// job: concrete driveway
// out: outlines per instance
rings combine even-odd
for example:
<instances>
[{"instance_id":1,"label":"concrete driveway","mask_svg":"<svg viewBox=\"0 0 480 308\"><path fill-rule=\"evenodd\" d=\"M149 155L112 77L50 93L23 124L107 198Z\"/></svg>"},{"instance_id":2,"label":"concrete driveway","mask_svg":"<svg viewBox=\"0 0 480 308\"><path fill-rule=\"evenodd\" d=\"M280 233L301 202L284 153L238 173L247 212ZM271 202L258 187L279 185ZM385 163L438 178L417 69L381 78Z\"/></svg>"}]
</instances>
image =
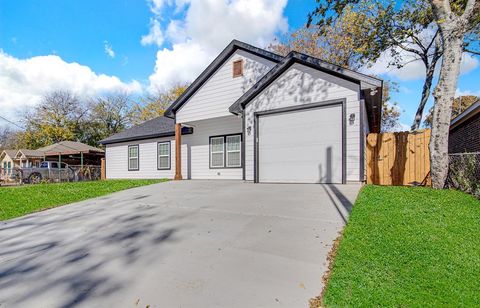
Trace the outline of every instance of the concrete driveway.
<instances>
[{"instance_id":1,"label":"concrete driveway","mask_svg":"<svg viewBox=\"0 0 480 308\"><path fill-rule=\"evenodd\" d=\"M322 287L321 277L326 268L326 257L333 241L342 228L360 185L320 185L254 184L237 181L180 181L159 184L133 189L0 223L0 307L7 307L158 307L307 307L309 298L318 295Z\"/></svg>"}]
</instances>

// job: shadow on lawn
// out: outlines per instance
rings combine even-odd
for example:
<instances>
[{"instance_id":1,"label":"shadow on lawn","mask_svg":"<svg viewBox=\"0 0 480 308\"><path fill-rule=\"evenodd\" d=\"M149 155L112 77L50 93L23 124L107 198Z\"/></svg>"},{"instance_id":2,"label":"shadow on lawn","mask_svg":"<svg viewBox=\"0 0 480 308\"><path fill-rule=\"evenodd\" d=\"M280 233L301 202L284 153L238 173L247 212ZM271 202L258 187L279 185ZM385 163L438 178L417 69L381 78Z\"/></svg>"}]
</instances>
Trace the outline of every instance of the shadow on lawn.
<instances>
[{"instance_id":1,"label":"shadow on lawn","mask_svg":"<svg viewBox=\"0 0 480 308\"><path fill-rule=\"evenodd\" d=\"M5 222L0 222L0 305L15 306L24 306L35 305L40 306L73 307L91 298L100 299L114 294L118 296L143 270L149 269L145 265L165 255L169 244L179 240L182 216L176 215L168 215L161 209L148 205L148 197L132 195L119 201L108 199L60 208ZM133 200L142 199L142 204Z\"/></svg>"}]
</instances>

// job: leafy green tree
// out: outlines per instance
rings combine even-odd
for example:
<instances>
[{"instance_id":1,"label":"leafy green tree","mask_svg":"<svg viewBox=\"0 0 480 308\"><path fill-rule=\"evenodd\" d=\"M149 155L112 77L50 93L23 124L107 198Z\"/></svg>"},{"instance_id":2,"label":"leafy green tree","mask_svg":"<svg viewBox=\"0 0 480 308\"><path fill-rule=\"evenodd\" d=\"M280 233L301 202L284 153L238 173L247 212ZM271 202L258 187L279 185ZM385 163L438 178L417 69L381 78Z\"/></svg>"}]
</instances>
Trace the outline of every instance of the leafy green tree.
<instances>
[{"instance_id":1,"label":"leafy green tree","mask_svg":"<svg viewBox=\"0 0 480 308\"><path fill-rule=\"evenodd\" d=\"M451 120L452 120L464 111L470 106L480 100L480 97L472 95L468 95L466 96L460 96L454 99L452 106ZM433 111L434 107L430 108L428 116L425 118L424 122L424 126L430 128L432 127L433 115Z\"/></svg>"},{"instance_id":2,"label":"leafy green tree","mask_svg":"<svg viewBox=\"0 0 480 308\"><path fill-rule=\"evenodd\" d=\"M448 135L452 104L454 97L460 70L460 65L463 52L478 54L479 40L480 7L479 0L420 0L392 1L346 0L337 1L331 0L318 0L316 9L309 14L309 24L315 23L322 32L339 19L347 8L367 14L373 18L369 31L370 47L365 50L364 59L373 63L386 51L390 51L392 65L400 67L409 61L405 55L410 55L414 57L412 61L422 60L426 68L426 75L422 95L412 129L418 128L422 117L424 107L431 91L431 82L437 61L443 56L438 83L433 93L435 102L433 111L432 132L430 144L432 187L443 188L448 170ZM426 33L435 33L426 38L422 36ZM360 38L356 41L359 45L363 43Z\"/></svg>"},{"instance_id":3,"label":"leafy green tree","mask_svg":"<svg viewBox=\"0 0 480 308\"><path fill-rule=\"evenodd\" d=\"M134 104L132 109L131 116L131 120L133 124L139 124L146 121L163 115L166 109L185 91L188 86L187 84L178 84L167 90L158 90L154 93L150 93L143 97L139 104Z\"/></svg>"},{"instance_id":4,"label":"leafy green tree","mask_svg":"<svg viewBox=\"0 0 480 308\"><path fill-rule=\"evenodd\" d=\"M269 45L269 49L277 53L285 56L291 51L301 52L334 64L347 68L354 69L358 69L365 65L364 51L369 48L368 33L369 26L375 20L363 12L353 11L350 7L346 7L342 14L334 23L321 27L318 25L307 25L295 31L280 39L276 39L273 43Z\"/></svg>"},{"instance_id":5,"label":"leafy green tree","mask_svg":"<svg viewBox=\"0 0 480 308\"><path fill-rule=\"evenodd\" d=\"M394 1L380 1L358 0L328 1L320 1L316 10L309 15L309 23L315 23L321 35L330 29L332 24L344 19L347 11L347 16L353 13L367 16L368 22L362 28L363 34L355 36L352 40L353 48L359 50L360 55L358 60L362 63L375 63L382 54L388 54L389 58L388 66L401 68L407 64L416 61L421 61L425 68L425 77L420 101L411 130L418 129L421 122L423 111L430 94L436 65L443 53L438 29L434 26L432 9L427 1L405 0L401 4Z\"/></svg>"}]
</instances>

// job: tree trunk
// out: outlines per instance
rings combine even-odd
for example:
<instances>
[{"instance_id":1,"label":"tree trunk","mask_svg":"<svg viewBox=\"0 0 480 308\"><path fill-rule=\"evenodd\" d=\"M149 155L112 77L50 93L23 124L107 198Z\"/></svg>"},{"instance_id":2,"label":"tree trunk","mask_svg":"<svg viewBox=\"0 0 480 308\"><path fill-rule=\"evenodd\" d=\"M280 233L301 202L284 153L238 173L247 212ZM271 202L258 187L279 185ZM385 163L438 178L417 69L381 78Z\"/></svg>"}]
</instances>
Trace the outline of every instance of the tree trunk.
<instances>
[{"instance_id":1,"label":"tree trunk","mask_svg":"<svg viewBox=\"0 0 480 308\"><path fill-rule=\"evenodd\" d=\"M462 56L462 51L463 35L462 31L455 31L455 23L447 21L441 25L441 32L444 46L442 64L438 83L434 90L433 95L435 99L435 103L433 112L432 131L430 143L431 170L432 182L432 186L437 189L444 188L449 166L448 157L448 142L452 105L454 99L460 68L460 64Z\"/></svg>"},{"instance_id":2,"label":"tree trunk","mask_svg":"<svg viewBox=\"0 0 480 308\"><path fill-rule=\"evenodd\" d=\"M411 129L413 131L418 130L420 126L423 114L424 108L428 100L431 90L432 82L436 65L437 59L433 59L431 64L430 65L427 69L426 74L426 78L423 87L422 93L421 100L414 119L414 123L412 124Z\"/></svg>"}]
</instances>

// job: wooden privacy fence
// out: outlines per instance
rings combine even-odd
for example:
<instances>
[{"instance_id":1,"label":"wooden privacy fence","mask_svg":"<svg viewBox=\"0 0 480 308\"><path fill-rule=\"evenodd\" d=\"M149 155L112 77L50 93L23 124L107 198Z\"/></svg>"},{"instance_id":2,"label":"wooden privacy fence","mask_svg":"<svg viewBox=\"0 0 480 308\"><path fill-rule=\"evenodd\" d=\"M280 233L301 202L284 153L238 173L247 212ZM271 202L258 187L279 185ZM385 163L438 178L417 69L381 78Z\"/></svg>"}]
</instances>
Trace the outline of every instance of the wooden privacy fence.
<instances>
[{"instance_id":1,"label":"wooden privacy fence","mask_svg":"<svg viewBox=\"0 0 480 308\"><path fill-rule=\"evenodd\" d=\"M106 163L105 158L102 158L101 161L101 180L105 180L106 178Z\"/></svg>"},{"instance_id":2,"label":"wooden privacy fence","mask_svg":"<svg viewBox=\"0 0 480 308\"><path fill-rule=\"evenodd\" d=\"M430 185L430 167L429 142L431 133L430 128L422 131L416 132L381 133L379 134L372 133L367 135L366 149L367 183L381 185Z\"/></svg>"}]
</instances>

